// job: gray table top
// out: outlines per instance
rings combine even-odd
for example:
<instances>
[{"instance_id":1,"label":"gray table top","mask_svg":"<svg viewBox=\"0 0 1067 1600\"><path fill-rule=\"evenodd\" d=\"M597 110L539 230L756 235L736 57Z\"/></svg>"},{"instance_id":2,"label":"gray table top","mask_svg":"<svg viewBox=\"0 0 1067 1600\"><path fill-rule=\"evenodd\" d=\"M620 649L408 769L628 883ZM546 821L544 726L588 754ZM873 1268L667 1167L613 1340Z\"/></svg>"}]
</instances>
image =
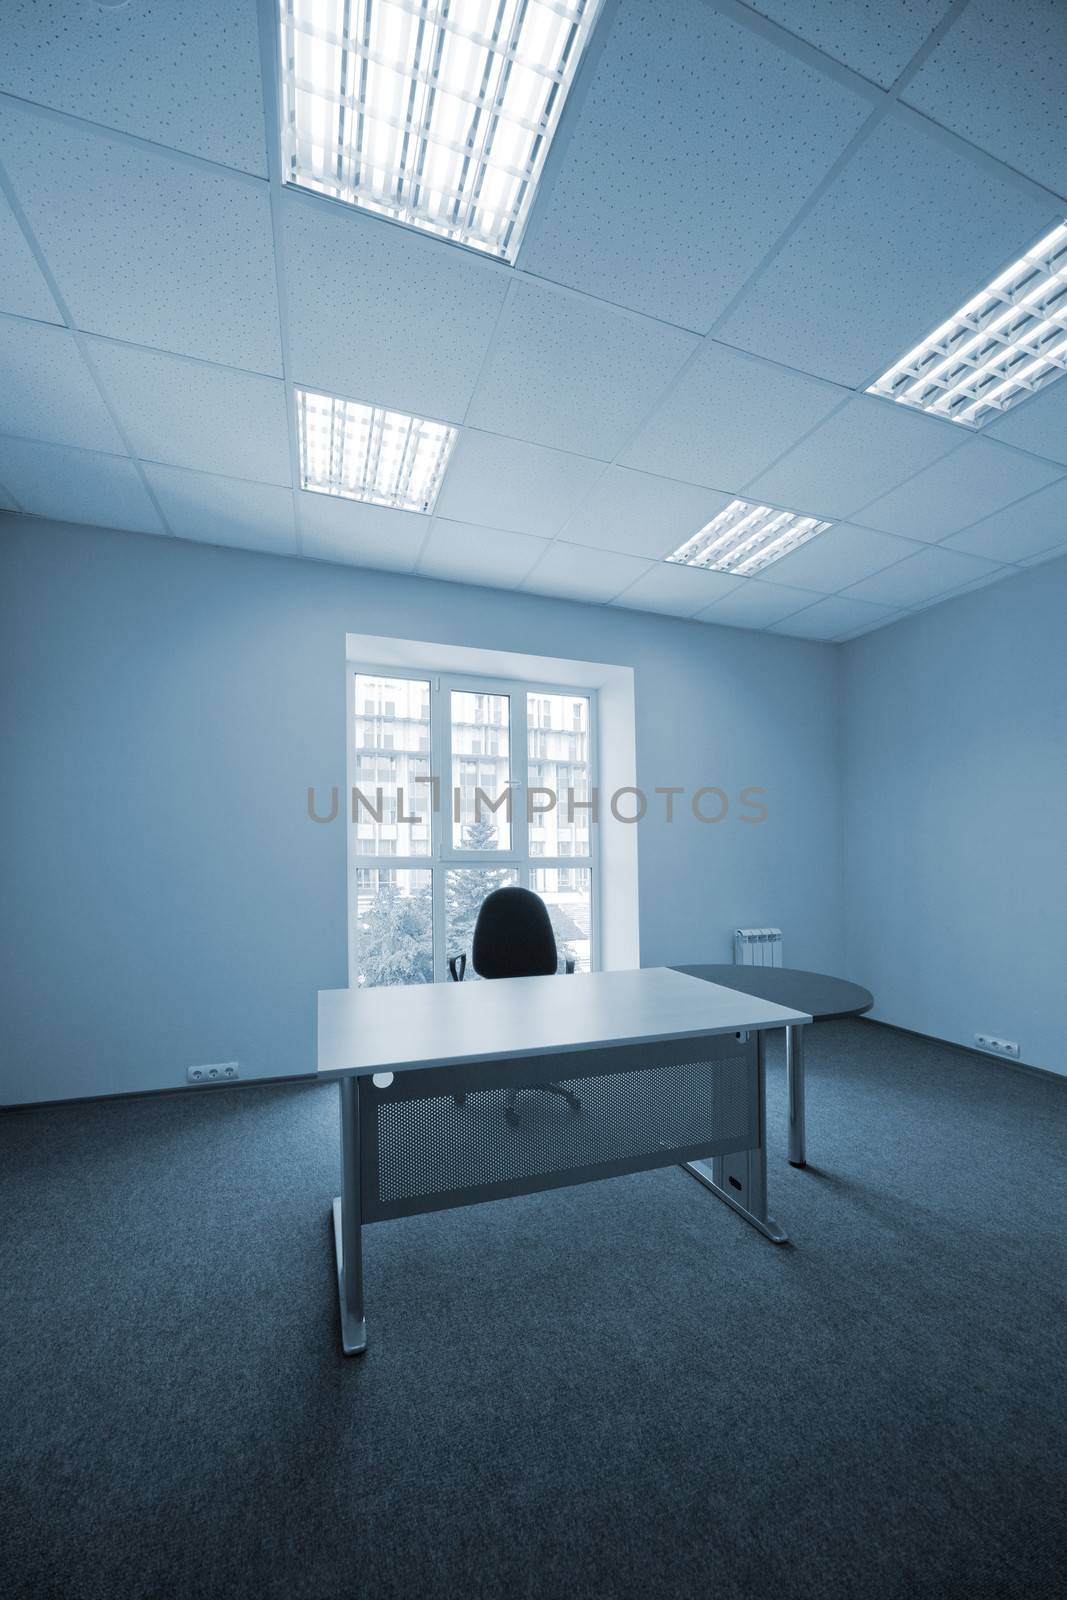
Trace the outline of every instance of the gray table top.
<instances>
[{"instance_id":1,"label":"gray table top","mask_svg":"<svg viewBox=\"0 0 1067 1600\"><path fill-rule=\"evenodd\" d=\"M870 1009L875 1002L871 993L860 985L827 975L789 968L755 967L727 964L697 964L674 967L676 971L789 1007L808 1012L816 1022L858 1015Z\"/></svg>"},{"instance_id":2,"label":"gray table top","mask_svg":"<svg viewBox=\"0 0 1067 1600\"><path fill-rule=\"evenodd\" d=\"M318 992L318 1076L323 1078L571 1052L591 1048L779 1027L811 1021L810 1014L733 988L722 988L664 967L584 974Z\"/></svg>"}]
</instances>

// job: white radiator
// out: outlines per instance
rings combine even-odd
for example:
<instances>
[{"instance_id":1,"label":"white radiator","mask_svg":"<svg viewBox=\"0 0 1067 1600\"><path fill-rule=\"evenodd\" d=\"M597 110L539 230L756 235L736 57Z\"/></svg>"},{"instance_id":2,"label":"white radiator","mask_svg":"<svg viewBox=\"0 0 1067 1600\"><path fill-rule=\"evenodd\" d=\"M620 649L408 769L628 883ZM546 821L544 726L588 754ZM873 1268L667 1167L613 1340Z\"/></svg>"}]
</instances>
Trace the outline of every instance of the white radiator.
<instances>
[{"instance_id":1,"label":"white radiator","mask_svg":"<svg viewBox=\"0 0 1067 1600\"><path fill-rule=\"evenodd\" d=\"M782 956L782 931L777 928L736 928L734 936L734 964L748 966L781 967L783 963Z\"/></svg>"}]
</instances>

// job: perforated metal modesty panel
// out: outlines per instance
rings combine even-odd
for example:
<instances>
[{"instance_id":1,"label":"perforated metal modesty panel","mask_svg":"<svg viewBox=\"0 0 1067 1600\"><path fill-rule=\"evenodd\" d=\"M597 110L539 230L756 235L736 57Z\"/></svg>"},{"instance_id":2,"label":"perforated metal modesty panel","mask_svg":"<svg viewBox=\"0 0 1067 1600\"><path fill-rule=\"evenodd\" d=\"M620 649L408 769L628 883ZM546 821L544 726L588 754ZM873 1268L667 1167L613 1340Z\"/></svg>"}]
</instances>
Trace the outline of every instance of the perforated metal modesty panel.
<instances>
[{"instance_id":1,"label":"perforated metal modesty panel","mask_svg":"<svg viewBox=\"0 0 1067 1600\"><path fill-rule=\"evenodd\" d=\"M558 1083L581 1099L578 1112L561 1096L524 1086L514 1063L497 1065L488 1075L491 1086L473 1087L472 1082L487 1082L485 1070L472 1079L472 1068L398 1075L386 1090L362 1083L362 1209L365 1222L460 1205L750 1148L758 1143L758 1098L752 1081L757 1069L756 1039L741 1042L732 1037L668 1043L632 1051L563 1056L534 1065L537 1079ZM506 1115L509 1090L520 1089L512 1119ZM620 1056L635 1056L635 1064L620 1066ZM612 1070L596 1070L589 1060L598 1060ZM670 1059L699 1052L698 1059Z\"/></svg>"}]
</instances>

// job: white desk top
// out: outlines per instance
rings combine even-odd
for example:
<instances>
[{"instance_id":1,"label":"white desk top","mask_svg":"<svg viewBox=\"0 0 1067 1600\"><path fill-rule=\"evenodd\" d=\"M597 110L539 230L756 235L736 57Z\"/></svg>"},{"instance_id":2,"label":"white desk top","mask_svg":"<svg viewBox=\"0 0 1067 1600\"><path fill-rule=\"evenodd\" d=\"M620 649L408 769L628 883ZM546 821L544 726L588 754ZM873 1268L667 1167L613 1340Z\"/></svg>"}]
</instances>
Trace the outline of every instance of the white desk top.
<instances>
[{"instance_id":1,"label":"white desk top","mask_svg":"<svg viewBox=\"0 0 1067 1600\"><path fill-rule=\"evenodd\" d=\"M560 1053L598 1047L779 1027L812 1021L809 1015L665 968L472 982L321 991L318 997L318 1076L326 1078Z\"/></svg>"}]
</instances>

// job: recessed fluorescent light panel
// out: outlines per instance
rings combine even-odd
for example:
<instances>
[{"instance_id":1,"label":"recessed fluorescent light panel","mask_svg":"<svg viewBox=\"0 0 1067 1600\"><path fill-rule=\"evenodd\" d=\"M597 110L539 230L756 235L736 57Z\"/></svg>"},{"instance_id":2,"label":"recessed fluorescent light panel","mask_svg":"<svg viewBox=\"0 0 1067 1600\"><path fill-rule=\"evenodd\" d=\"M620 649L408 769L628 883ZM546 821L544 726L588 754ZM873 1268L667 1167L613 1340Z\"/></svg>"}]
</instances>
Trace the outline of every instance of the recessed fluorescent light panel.
<instances>
[{"instance_id":1,"label":"recessed fluorescent light panel","mask_svg":"<svg viewBox=\"0 0 1067 1600\"><path fill-rule=\"evenodd\" d=\"M445 424L297 388L296 393L301 485L302 489L424 514L432 510L458 430Z\"/></svg>"},{"instance_id":2,"label":"recessed fluorescent light panel","mask_svg":"<svg viewBox=\"0 0 1067 1600\"><path fill-rule=\"evenodd\" d=\"M667 559L671 562L744 576L752 575L786 555L831 526L830 522L737 499L730 504Z\"/></svg>"},{"instance_id":3,"label":"recessed fluorescent light panel","mask_svg":"<svg viewBox=\"0 0 1067 1600\"><path fill-rule=\"evenodd\" d=\"M879 378L867 391L976 429L1067 371L1067 223L1061 223Z\"/></svg>"},{"instance_id":4,"label":"recessed fluorescent light panel","mask_svg":"<svg viewBox=\"0 0 1067 1600\"><path fill-rule=\"evenodd\" d=\"M510 260L514 260L557 122L602 0L280 0L285 180Z\"/></svg>"}]
</instances>

